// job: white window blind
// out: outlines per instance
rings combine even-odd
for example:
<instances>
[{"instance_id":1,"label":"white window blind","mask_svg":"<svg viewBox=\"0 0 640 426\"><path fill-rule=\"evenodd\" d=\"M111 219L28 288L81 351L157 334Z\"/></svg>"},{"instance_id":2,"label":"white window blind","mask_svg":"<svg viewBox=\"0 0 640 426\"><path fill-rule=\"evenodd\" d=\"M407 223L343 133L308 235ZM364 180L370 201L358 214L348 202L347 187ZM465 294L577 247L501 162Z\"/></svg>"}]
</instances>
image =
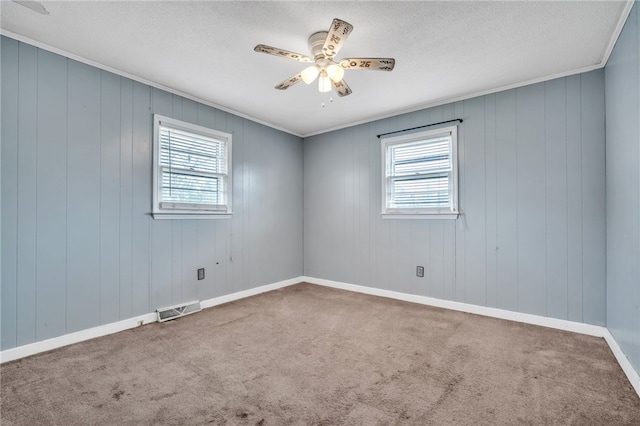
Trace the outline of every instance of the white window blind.
<instances>
[{"instance_id":1,"label":"white window blind","mask_svg":"<svg viewBox=\"0 0 640 426\"><path fill-rule=\"evenodd\" d=\"M440 129L383 139L383 214L457 214L457 201L456 132L454 128Z\"/></svg>"},{"instance_id":2,"label":"white window blind","mask_svg":"<svg viewBox=\"0 0 640 426\"><path fill-rule=\"evenodd\" d=\"M154 165L155 173L154 215L171 214L209 214L230 213L230 157L231 135L204 128L164 117L156 116L154 131L155 135L154 148L156 152Z\"/></svg>"}]
</instances>

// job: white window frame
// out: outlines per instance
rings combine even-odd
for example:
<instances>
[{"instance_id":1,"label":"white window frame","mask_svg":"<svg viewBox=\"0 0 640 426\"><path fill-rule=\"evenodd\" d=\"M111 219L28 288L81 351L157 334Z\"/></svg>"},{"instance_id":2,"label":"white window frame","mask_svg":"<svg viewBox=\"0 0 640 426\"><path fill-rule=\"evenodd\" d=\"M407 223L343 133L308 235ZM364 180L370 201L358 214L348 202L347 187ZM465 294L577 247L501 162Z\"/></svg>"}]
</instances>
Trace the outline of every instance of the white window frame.
<instances>
[{"instance_id":1,"label":"white window frame","mask_svg":"<svg viewBox=\"0 0 640 426\"><path fill-rule=\"evenodd\" d=\"M218 219L231 218L232 212L232 135L227 133L190 123L157 114L154 114L153 145L153 166L152 215L154 219ZM162 187L162 168L160 164L160 125L167 127L225 141L227 152L227 166L226 185L227 201L225 205L208 208L201 205L191 204L163 203L161 199Z\"/></svg>"},{"instance_id":2,"label":"white window frame","mask_svg":"<svg viewBox=\"0 0 640 426\"><path fill-rule=\"evenodd\" d=\"M382 217L386 219L455 219L459 216L458 205L458 169L457 146L457 126L450 126L430 130L396 136L381 138L382 195L381 199L382 203ZM451 140L449 154L451 157L452 168L448 171L449 193L449 207L414 208L410 207L404 208L390 208L388 204L390 193L390 179L393 176L387 176L387 159L389 147L397 145L422 141L428 141L445 135L450 136Z\"/></svg>"}]
</instances>

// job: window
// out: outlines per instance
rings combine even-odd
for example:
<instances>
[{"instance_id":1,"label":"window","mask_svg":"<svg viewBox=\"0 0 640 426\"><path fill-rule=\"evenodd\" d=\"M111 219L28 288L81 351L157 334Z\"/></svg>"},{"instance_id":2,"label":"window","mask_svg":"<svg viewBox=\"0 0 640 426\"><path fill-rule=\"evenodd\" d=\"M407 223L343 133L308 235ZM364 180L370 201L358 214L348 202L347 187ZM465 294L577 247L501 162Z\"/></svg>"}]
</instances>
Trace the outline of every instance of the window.
<instances>
[{"instance_id":1,"label":"window","mask_svg":"<svg viewBox=\"0 0 640 426\"><path fill-rule=\"evenodd\" d=\"M457 191L457 126L448 127L382 139L382 174L383 178L382 211L383 217L390 218L457 218L458 214Z\"/></svg>"},{"instance_id":2,"label":"window","mask_svg":"<svg viewBox=\"0 0 640 426\"><path fill-rule=\"evenodd\" d=\"M231 213L231 148L232 138L229 134L154 114L153 165L153 201L152 212L154 218L204 218L229 217Z\"/></svg>"}]
</instances>

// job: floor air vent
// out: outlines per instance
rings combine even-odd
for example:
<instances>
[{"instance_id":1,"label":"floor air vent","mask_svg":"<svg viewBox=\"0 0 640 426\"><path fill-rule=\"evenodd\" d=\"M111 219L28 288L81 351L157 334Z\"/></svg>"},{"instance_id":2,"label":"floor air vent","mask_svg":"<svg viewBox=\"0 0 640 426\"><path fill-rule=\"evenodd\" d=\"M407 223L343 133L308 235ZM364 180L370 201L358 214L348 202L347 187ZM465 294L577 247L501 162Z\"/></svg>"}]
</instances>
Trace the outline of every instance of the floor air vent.
<instances>
[{"instance_id":1,"label":"floor air vent","mask_svg":"<svg viewBox=\"0 0 640 426\"><path fill-rule=\"evenodd\" d=\"M201 311L202 309L199 301L196 301L187 303L176 305L170 307L162 308L157 310L158 318L158 322L162 322L173 319L181 317L189 314Z\"/></svg>"}]
</instances>

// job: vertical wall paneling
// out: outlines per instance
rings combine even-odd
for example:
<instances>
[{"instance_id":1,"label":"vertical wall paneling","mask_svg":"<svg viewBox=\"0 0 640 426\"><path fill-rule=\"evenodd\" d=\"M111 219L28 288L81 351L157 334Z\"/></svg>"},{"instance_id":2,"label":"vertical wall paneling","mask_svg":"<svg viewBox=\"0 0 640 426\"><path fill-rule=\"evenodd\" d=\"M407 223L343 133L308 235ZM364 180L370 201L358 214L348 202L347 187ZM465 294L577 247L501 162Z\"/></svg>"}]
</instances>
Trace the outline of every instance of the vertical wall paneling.
<instances>
[{"instance_id":1,"label":"vertical wall paneling","mask_svg":"<svg viewBox=\"0 0 640 426\"><path fill-rule=\"evenodd\" d=\"M232 235L232 220L226 220L224 221L217 221L215 229L215 237L217 244L215 247L216 253L216 258L219 263L217 271L221 282L229 286L229 290L225 290L225 292L233 292L231 277L231 255ZM232 126L234 122L232 115L223 111L215 111L215 128L232 134L232 141L235 132ZM276 140L280 142L280 135L276 134ZM238 161L243 161L241 156ZM234 164L239 164L236 159Z\"/></svg>"},{"instance_id":2,"label":"vertical wall paneling","mask_svg":"<svg viewBox=\"0 0 640 426\"><path fill-rule=\"evenodd\" d=\"M436 297L442 297L443 274L442 273L442 221L437 221L410 221L412 235L419 230L425 235L424 239L415 243L412 253L416 261L412 265L425 264L425 275L426 283L425 290ZM418 111L412 114L414 118L410 123L410 127L415 127L429 123L443 121L442 116L443 112L442 108L433 108L432 110L426 111Z\"/></svg>"},{"instance_id":3,"label":"vertical wall paneling","mask_svg":"<svg viewBox=\"0 0 640 426\"><path fill-rule=\"evenodd\" d=\"M253 264L252 260L253 252L251 245L249 243L253 234L252 220L256 210L253 195L254 184L256 170L253 166L256 162L254 158L255 152L253 148L253 140L252 136L255 132L257 124L252 122L245 122L243 127L244 143L240 150L243 158L242 165L243 169L249 169L242 176L242 191L241 195L243 208L242 210L243 220L243 237L241 261L242 271L238 289L251 286L253 273L249 265ZM236 146L234 147L234 156L240 155Z\"/></svg>"},{"instance_id":4,"label":"vertical wall paneling","mask_svg":"<svg viewBox=\"0 0 640 426\"><path fill-rule=\"evenodd\" d=\"M248 143L246 151L247 155L246 159L247 163L252 165L252 173L249 174L248 190L246 200L249 204L247 221L248 231L250 235L256 235L257 240L262 240L263 236L258 234L259 229L257 226L258 212L263 211L263 199L264 195L262 191L260 176L261 172L258 160L262 155L262 141L265 137L261 135L258 141L256 137L259 125L255 123L248 123L247 128L248 132L245 136ZM259 253L257 253L256 246L249 245L247 248L248 273L247 280L244 284L250 287L255 285L259 277L260 259Z\"/></svg>"},{"instance_id":5,"label":"vertical wall paneling","mask_svg":"<svg viewBox=\"0 0 640 426\"><path fill-rule=\"evenodd\" d=\"M170 299L172 304L176 304L183 300L182 295L182 226L183 220L170 220L171 237L170 244L171 256L170 265L171 271L170 275L171 285L170 284L171 295Z\"/></svg>"},{"instance_id":6,"label":"vertical wall paneling","mask_svg":"<svg viewBox=\"0 0 640 426\"><path fill-rule=\"evenodd\" d=\"M633 343L624 349L629 353L636 370L640 375L640 288L637 284L640 280L640 161L640 142L630 151L635 154L632 158L637 159L635 171L632 175L634 192L631 197L631 202L636 221L631 228L635 239L635 246L633 251L628 254L634 256L630 260L635 266L634 272L635 281L625 283L627 287L622 290L628 293L635 311L635 319L632 310L626 310L621 314L625 317L619 324L619 331L621 325L630 332L629 340ZM635 28L635 39L631 43L633 47L630 56L634 65L635 77L631 77L633 92L639 94L629 111L635 113L635 117L640 116L640 12L636 1L633 20L633 24ZM640 122L629 119L628 123L637 123L629 129L627 125L627 131L632 129L631 140L640 140ZM611 308L616 309L613 303Z\"/></svg>"},{"instance_id":7,"label":"vertical wall paneling","mask_svg":"<svg viewBox=\"0 0 640 426\"><path fill-rule=\"evenodd\" d=\"M245 273L244 280L242 280L240 289L246 287L252 286L254 273L250 265L254 265L254 249L249 242L254 234L254 227L252 222L259 208L256 202L258 190L256 184L257 167L253 167L257 164L257 158L256 153L254 136L256 132L257 124L252 122L247 122L245 125L245 144L243 148L244 158L244 165L252 171L245 174L243 180L243 199L245 219L245 243L243 243L243 266Z\"/></svg>"},{"instance_id":8,"label":"vertical wall paneling","mask_svg":"<svg viewBox=\"0 0 640 426\"><path fill-rule=\"evenodd\" d=\"M229 230L230 220L208 222L196 222L197 228L196 230L199 240L205 239L197 247L197 252L198 258L195 263L199 268L201 260L210 259L210 264L208 268L214 283L214 285L221 294L228 293L233 291L231 283L227 280L227 270L230 262L229 241ZM226 119L227 113L220 111L215 111L208 116L211 120L211 127L231 134L233 129L227 127ZM233 155L232 149L232 162L234 162ZM192 275L196 270L191 270Z\"/></svg>"},{"instance_id":9,"label":"vertical wall paneling","mask_svg":"<svg viewBox=\"0 0 640 426\"><path fill-rule=\"evenodd\" d=\"M566 77L566 105L567 161L566 167L567 177L567 190L566 194L568 223L567 228L568 245L567 249L568 285L568 296L567 319L579 322L583 322L583 297L582 293L583 273L583 223L582 182L583 178L582 155L582 121L581 80L579 75Z\"/></svg>"},{"instance_id":10,"label":"vertical wall paneling","mask_svg":"<svg viewBox=\"0 0 640 426\"><path fill-rule=\"evenodd\" d=\"M154 311L158 308L197 299L202 300L302 275L302 143L301 139L174 95L2 36L2 237L2 307L0 351ZM154 220L151 216L152 130L154 112L233 134L234 214L231 220ZM196 268L206 267L206 280L197 281Z\"/></svg>"},{"instance_id":11,"label":"vertical wall paneling","mask_svg":"<svg viewBox=\"0 0 640 426\"><path fill-rule=\"evenodd\" d=\"M364 130L360 128L349 129L354 133L352 137L359 142L352 144L350 155L352 159L353 168L351 172L351 180L347 182L348 188L352 195L352 202L358 205L364 202L362 197L370 191L362 191L362 183L364 178L361 173L363 168L363 155L368 156L368 151L367 147L362 145L363 138L358 135ZM362 279L362 276L367 274L366 268L361 268L365 262L363 259L367 251L363 246L363 241L366 241L363 231L368 234L368 229L361 226L361 221L366 222L366 218L362 216L362 210L358 209L350 209L348 220L353 224L352 237L356 251L351 268L351 275L353 280Z\"/></svg>"},{"instance_id":12,"label":"vertical wall paneling","mask_svg":"<svg viewBox=\"0 0 640 426\"><path fill-rule=\"evenodd\" d=\"M367 263L359 265L366 271L365 275L370 281L372 287L379 287L380 280L377 268L378 250L380 249L379 236L376 217L381 212L381 197L379 188L381 184L380 142L376 135L380 130L380 123L363 128L358 134L363 138L363 146L365 151L362 160L363 172L368 174L368 186L362 190L368 192L368 199L361 199L363 215L367 217L362 219L361 224L369 223L365 231L369 245L366 249L366 254L360 259L369 259ZM307 268L307 259L319 257L322 250L322 246L310 243L308 234L313 228L306 228L319 218L305 218L305 275ZM307 166L315 163L307 161L308 155L307 144L305 139L304 152L305 159L303 168L305 173L304 191L305 199L305 214L307 214L307 189L312 186L307 184L309 179L316 178L317 168L322 165L313 165L314 169L308 174ZM322 148L321 141L316 138L318 152L314 152L315 155L325 155ZM313 196L314 202L318 205L323 202L317 194ZM378 160L378 167L372 166ZM326 221L327 217L321 219Z\"/></svg>"},{"instance_id":13,"label":"vertical wall paneling","mask_svg":"<svg viewBox=\"0 0 640 426\"><path fill-rule=\"evenodd\" d=\"M290 135L286 135L286 146L276 145L279 151L283 153L284 164L289 164L289 167L284 167L287 171L285 175L278 177L278 185L286 187L286 192L292 194L292 198L302 200L303 194L303 181L301 177L303 176L303 147L300 139ZM303 253L301 249L294 257L284 257L279 260L283 263L278 268L289 270L297 270L301 276L303 273ZM285 219L288 223L293 223L295 228L299 229L303 229L303 206L301 201L295 208L286 212ZM278 233L285 235L284 245L279 249L285 251L287 246L302 247L303 241L303 235L287 232L280 223ZM277 203L282 204L286 203L287 194L279 194Z\"/></svg>"},{"instance_id":14,"label":"vertical wall paneling","mask_svg":"<svg viewBox=\"0 0 640 426\"><path fill-rule=\"evenodd\" d=\"M603 69L581 75L582 84L581 111L583 167L588 173L582 173L583 249L583 320L588 323L600 325L606 325L606 305L601 304L606 298L606 239L605 228L600 225L605 222L605 164L603 160L605 156L605 147L602 143L605 137L604 106L605 101L604 86L600 82L604 80Z\"/></svg>"},{"instance_id":15,"label":"vertical wall paneling","mask_svg":"<svg viewBox=\"0 0 640 426\"><path fill-rule=\"evenodd\" d=\"M133 81L126 79L121 79L120 84L120 155L119 174L120 178L119 231L118 251L119 255L119 319L122 320L133 316L133 244L132 237L133 231L132 227L133 221L133 99Z\"/></svg>"},{"instance_id":16,"label":"vertical wall paneling","mask_svg":"<svg viewBox=\"0 0 640 426\"><path fill-rule=\"evenodd\" d=\"M640 373L640 151L640 124L638 118L640 114L640 41L639 10L636 2L619 37L605 69L606 113L606 196L607 310L607 326L636 371ZM590 301L585 298L585 305Z\"/></svg>"},{"instance_id":17,"label":"vertical wall paneling","mask_svg":"<svg viewBox=\"0 0 640 426\"><path fill-rule=\"evenodd\" d=\"M336 241L336 249L340 252L349 246L354 248L355 240L355 230L353 229L356 224L354 220L354 209L340 209L334 210L335 216L334 226L341 230L340 241ZM341 205L353 205L355 195L353 187L357 179L355 175L355 169L352 169L348 176L335 176L337 189ZM355 268L358 256L354 255L352 259L348 259L341 254L335 258L336 261L335 268L350 279L354 279L358 274ZM344 151L344 154L333 158L337 165L353 164L354 160L354 150L352 145ZM353 132L352 128L343 129L344 137L348 139L352 137Z\"/></svg>"},{"instance_id":18,"label":"vertical wall paneling","mask_svg":"<svg viewBox=\"0 0 640 426\"><path fill-rule=\"evenodd\" d=\"M256 141L255 136L259 125L255 123L247 123L246 128L245 139L247 142L245 153L246 153L245 163L251 167L252 173L248 173L245 201L247 205L247 215L246 222L248 235L256 235L255 221L257 220L257 212L261 210L261 204L260 200L261 196L260 190L258 158L261 156L260 146L259 141ZM242 284L249 287L253 286L258 276L254 268L258 267L255 260L259 259L254 246L247 244L245 248L245 255L247 271L246 279Z\"/></svg>"},{"instance_id":19,"label":"vertical wall paneling","mask_svg":"<svg viewBox=\"0 0 640 426\"><path fill-rule=\"evenodd\" d=\"M352 166L351 172L348 176L344 176L342 184L343 190L343 199L345 203L351 204L353 208L342 211L342 226L344 230L344 235L348 245L355 248L359 246L359 237L360 229L358 221L360 198L358 191L360 180L358 166L358 162L357 143L351 145L349 150L343 160L350 162ZM341 259L341 268L345 270L348 277L352 280L356 280L361 274L356 265L361 262L361 253L356 253L350 264L347 259ZM359 129L353 127L346 129L346 138L355 138Z\"/></svg>"},{"instance_id":20,"label":"vertical wall paneling","mask_svg":"<svg viewBox=\"0 0 640 426\"><path fill-rule=\"evenodd\" d=\"M19 93L18 89L19 81L19 44L12 40L3 38L0 51L3 68L1 73L2 95L1 150L2 167L0 171L1 175L2 207L1 213L2 231L1 257L2 261L1 278L2 285L1 292L1 327L0 331L1 343L3 347L12 347L16 345L17 337L17 273L18 217L17 212L18 190L18 115Z\"/></svg>"},{"instance_id":21,"label":"vertical wall paneling","mask_svg":"<svg viewBox=\"0 0 640 426\"><path fill-rule=\"evenodd\" d=\"M197 254L198 252L198 231L199 221L189 220L182 220L181 229L182 233L180 242L182 250L181 262L182 270L180 293L180 297L186 300L194 300L198 299L197 282L197 270L199 266ZM214 256L214 264L213 269L209 269L209 273L213 275L215 284L217 276L216 266L217 260ZM209 241L209 244L215 244L215 241ZM211 221L207 221L211 226Z\"/></svg>"},{"instance_id":22,"label":"vertical wall paneling","mask_svg":"<svg viewBox=\"0 0 640 426\"><path fill-rule=\"evenodd\" d=\"M545 137L544 84L537 84L516 89L517 131L517 178L518 199L517 203L518 229L518 310L543 316L546 312L546 224L545 209L546 205L545 190Z\"/></svg>"},{"instance_id":23,"label":"vertical wall paneling","mask_svg":"<svg viewBox=\"0 0 640 426\"><path fill-rule=\"evenodd\" d=\"M392 282L402 273L405 277L402 283L398 282L394 285L403 292L406 287L406 271L401 271L393 272L398 269L396 267L398 256L407 255L408 251L400 252L395 245L397 240L396 237L397 220L386 220L381 222L381 227L380 231L382 249L378 254L377 260L378 266L378 285L383 288L387 287ZM392 129L401 129L402 125L399 121L399 117L393 117L387 120ZM332 204L332 208L333 212L339 212L341 207L338 201ZM338 149L332 149L332 159L340 158L340 153ZM328 170L326 173L333 176L334 179L339 179L340 175ZM377 164L379 169L381 164L380 155L380 148L379 146L377 157ZM383 174L382 169L379 173L380 177L377 181L377 185L381 185ZM342 138L331 141L337 147ZM376 213L380 212L382 199L380 199ZM326 191L332 191L331 186ZM346 251L345 246L339 246ZM325 238L332 238L328 234ZM336 270L336 274L341 272Z\"/></svg>"},{"instance_id":24,"label":"vertical wall paneling","mask_svg":"<svg viewBox=\"0 0 640 426\"><path fill-rule=\"evenodd\" d=\"M485 175L484 196L486 208L485 217L485 265L486 305L492 307L497 307L497 300L498 298L496 286L497 282L497 167L496 130L496 95L488 95L484 98L485 160Z\"/></svg>"},{"instance_id":25,"label":"vertical wall paneling","mask_svg":"<svg viewBox=\"0 0 640 426\"><path fill-rule=\"evenodd\" d=\"M458 131L458 186L459 208L461 213L460 220L456 221L455 225L454 258L454 275L453 290L454 300L462 302L466 300L467 295L466 268L466 232L468 228L468 223L466 210L468 202L466 195L467 193L467 150L466 141L467 131L466 127L459 126ZM465 102L457 102L454 104L455 112L455 117L462 118L468 122L468 117L465 113Z\"/></svg>"},{"instance_id":26,"label":"vertical wall paneling","mask_svg":"<svg viewBox=\"0 0 640 426\"><path fill-rule=\"evenodd\" d=\"M327 211L329 219L328 226L339 231L337 238L333 237L333 249L337 254L331 258L331 264L328 266L337 274L348 276L349 274L345 267L347 263L347 259L345 259L346 241L344 222L343 224L345 211L340 208L345 204L344 181L343 175L338 174L326 173L329 185L327 190L335 192L336 202L327 207ZM345 148L344 153L337 149L331 149L329 157L329 161L339 167L347 164L345 159L351 157L349 150ZM340 131L342 138L347 138L348 128ZM339 141L332 141L331 144L337 144ZM396 261L392 258L390 262Z\"/></svg>"},{"instance_id":27,"label":"vertical wall paneling","mask_svg":"<svg viewBox=\"0 0 640 426\"><path fill-rule=\"evenodd\" d=\"M546 280L547 308L549 316L566 319L568 295L567 288L567 228L569 219L567 215L567 145L566 96L565 79L551 80L545 83L545 138L546 142L545 151L546 197Z\"/></svg>"},{"instance_id":28,"label":"vertical wall paneling","mask_svg":"<svg viewBox=\"0 0 640 426\"><path fill-rule=\"evenodd\" d=\"M446 220L442 222L443 230L443 259L442 263L443 275L443 298L453 300L455 285L455 233L457 225L457 221ZM441 106L443 112L442 121L458 118L453 104Z\"/></svg>"},{"instance_id":29,"label":"vertical wall paneling","mask_svg":"<svg viewBox=\"0 0 640 426\"><path fill-rule=\"evenodd\" d=\"M308 262L307 259L312 258L316 258L315 250L320 249L320 245L310 245L307 235L312 229L308 227L311 221L318 226L324 225L322 216L318 214L316 199L318 199L321 186L317 185L310 186L305 183L305 188L303 200L303 205L306 214L314 217L307 217L304 221L304 252L305 262L304 267L305 273L312 274L320 274L321 270L317 262ZM305 165L303 182L307 182L312 176L319 176L321 172L321 162L310 162L307 157L316 155L316 147L320 149L320 138L316 137L316 143L307 143L305 140L304 153ZM326 153L325 149L322 153Z\"/></svg>"},{"instance_id":30,"label":"vertical wall paneling","mask_svg":"<svg viewBox=\"0 0 640 426\"><path fill-rule=\"evenodd\" d=\"M67 165L67 311L67 331L76 331L99 325L99 316L100 276L100 122L100 70L74 61L68 61L68 70Z\"/></svg>"},{"instance_id":31,"label":"vertical wall paneling","mask_svg":"<svg viewBox=\"0 0 640 426\"><path fill-rule=\"evenodd\" d=\"M487 210L486 201L486 187L485 102L485 97L479 97L465 102L464 114L478 119L471 119L464 128L464 146L466 162L461 164L466 176L473 177L465 180L464 206L465 263L466 302L480 305L486 305L486 214Z\"/></svg>"},{"instance_id":32,"label":"vertical wall paneling","mask_svg":"<svg viewBox=\"0 0 640 426\"><path fill-rule=\"evenodd\" d=\"M67 286L67 121L67 83L68 79L67 60L63 57L38 49L38 106L35 125L38 130L36 168L38 198L36 204L37 223L36 228L37 240L36 263L36 340L41 340L64 334L66 330Z\"/></svg>"},{"instance_id":33,"label":"vertical wall paneling","mask_svg":"<svg viewBox=\"0 0 640 426\"><path fill-rule=\"evenodd\" d=\"M233 148L233 186L232 190L234 214L231 219L230 226L230 252L228 253L230 265L230 281L236 283L243 283L243 254L242 249L245 238L244 231L244 217L245 205L243 196L244 180L244 163L243 159L245 158L244 148L247 144L236 143ZM242 119L235 116L230 116L231 123L228 125L234 130L233 139L239 141L244 140L244 129Z\"/></svg>"},{"instance_id":34,"label":"vertical wall paneling","mask_svg":"<svg viewBox=\"0 0 640 426\"><path fill-rule=\"evenodd\" d=\"M457 102L311 137L304 140L304 273L309 276L559 318L603 324L605 320L603 235L605 226L602 204L604 194L603 73L596 71ZM376 134L453 118L463 118L458 134L459 200L462 215L458 220L382 219L380 215L381 180L380 171L381 151ZM415 265L425 265L425 278L415 277ZM582 262L582 253L589 253L589 266ZM363 185L362 176L369 180ZM586 279L587 267L591 278Z\"/></svg>"},{"instance_id":35,"label":"vertical wall paneling","mask_svg":"<svg viewBox=\"0 0 640 426\"><path fill-rule=\"evenodd\" d=\"M100 181L99 246L99 257L100 273L99 278L100 320L101 324L111 323L119 320L119 310L120 290L119 286L120 272L120 257L119 248L120 226L120 179L121 175L120 164L120 138L121 124L120 107L121 103L120 92L120 77L107 72L101 72L100 103Z\"/></svg>"},{"instance_id":36,"label":"vertical wall paneling","mask_svg":"<svg viewBox=\"0 0 640 426\"><path fill-rule=\"evenodd\" d=\"M20 94L18 110L18 129L19 145L17 162L18 174L17 188L18 192L17 207L17 234L19 238L17 249L17 303L17 345L21 345L34 340L36 331L36 246L37 242L36 225L37 178L36 174L37 164L37 136L36 128L33 124L33 118L37 113L38 94L37 87L37 66L38 54L37 49L27 45L19 44L19 70L18 93Z\"/></svg>"},{"instance_id":37,"label":"vertical wall paneling","mask_svg":"<svg viewBox=\"0 0 640 426\"><path fill-rule=\"evenodd\" d=\"M517 150L517 129L516 90L496 93L496 196L496 232L496 291L497 297L496 304L499 309L518 310L518 286L513 284L518 282L518 222L517 201L518 197Z\"/></svg>"},{"instance_id":38,"label":"vertical wall paneling","mask_svg":"<svg viewBox=\"0 0 640 426\"><path fill-rule=\"evenodd\" d=\"M151 148L152 114L150 102L151 87L135 82L133 88L132 161L133 165L132 197L132 305L133 315L140 315L148 312L152 309L150 305L150 273L151 265L150 240L151 178Z\"/></svg>"},{"instance_id":39,"label":"vertical wall paneling","mask_svg":"<svg viewBox=\"0 0 640 426\"><path fill-rule=\"evenodd\" d=\"M356 152L358 160L358 169L359 185L358 189L359 197L359 206L357 223L359 227L359 238L358 257L359 261L355 266L360 273L364 281L370 282L372 278L369 266L371 261L371 253L369 249L371 245L370 234L371 221L370 208L372 195L369 190L373 179L369 171L368 164L371 152L376 150L377 144L371 143L367 133L373 130L365 128L358 128L360 144Z\"/></svg>"},{"instance_id":40,"label":"vertical wall paneling","mask_svg":"<svg viewBox=\"0 0 640 426\"><path fill-rule=\"evenodd\" d=\"M233 225L234 223L230 220L219 223L216 229L216 238L219 239L219 244L217 249L218 255L216 256L219 260L222 267L220 270L221 281L229 285L233 282L231 278L232 271L231 256ZM226 112L220 111L216 111L216 126L233 135L235 134L235 130L233 126L236 121L232 115ZM233 162L237 164L242 162L242 155ZM280 135L276 133L276 140L281 143ZM298 144L302 145L300 139ZM221 238L217 237L221 234Z\"/></svg>"},{"instance_id":41,"label":"vertical wall paneling","mask_svg":"<svg viewBox=\"0 0 640 426\"><path fill-rule=\"evenodd\" d=\"M379 220L381 211L381 206L383 201L380 186L384 177L381 168L381 148L379 144L376 151L374 161L371 167L376 176L373 184L377 193L376 199L377 203L373 211L377 228L375 232L377 241L373 241L377 248L375 258L375 273L377 281L376 286L382 288L389 286L389 283L394 281L395 275L391 266L395 256L399 255L393 253L390 245L392 230L393 220ZM375 133L379 134L394 130L401 129L397 123L397 118L386 119L384 123L389 127L380 126ZM313 234L304 237L311 239L314 244L315 242ZM331 170L324 171L329 175L334 175ZM331 235L325 235L324 239L331 239ZM339 205L335 204L331 207L338 209ZM324 191L331 191L331 187L327 187ZM334 149L333 155L340 155ZM318 256L326 256L326 254L321 252ZM332 143L337 144L339 140L334 140ZM313 178L309 183L316 181ZM319 199L320 204L325 204ZM325 136L329 139L329 135Z\"/></svg>"},{"instance_id":42,"label":"vertical wall paneling","mask_svg":"<svg viewBox=\"0 0 640 426\"><path fill-rule=\"evenodd\" d=\"M369 177L369 201L368 205L363 205L363 210L367 211L369 227L368 238L369 243L368 254L369 264L360 266L368 270L368 276L373 287L379 287L379 281L375 265L377 264L379 244L377 240L378 236L377 227L379 223L377 218L381 208L381 195L379 190L381 183L381 169L374 166L376 161L380 161L380 147L379 140L375 137L379 130L379 126L374 125L366 127L361 134L365 139L364 143L367 144L367 157L363 166L368 171ZM311 232L307 233L307 228L305 228L305 260L304 265L306 274L308 259L319 257L318 253L322 250L322 246L307 244L310 238ZM305 158L304 166L305 176L304 186L305 201L307 198L307 190L313 185L308 185L311 174L307 174L307 167L315 162L307 161L307 145L305 140L304 150ZM310 225L309 230L313 229L311 226L312 222L310 218L305 217L305 226ZM305 215L308 211L307 206L305 202ZM306 255L309 250L309 256Z\"/></svg>"}]
</instances>

